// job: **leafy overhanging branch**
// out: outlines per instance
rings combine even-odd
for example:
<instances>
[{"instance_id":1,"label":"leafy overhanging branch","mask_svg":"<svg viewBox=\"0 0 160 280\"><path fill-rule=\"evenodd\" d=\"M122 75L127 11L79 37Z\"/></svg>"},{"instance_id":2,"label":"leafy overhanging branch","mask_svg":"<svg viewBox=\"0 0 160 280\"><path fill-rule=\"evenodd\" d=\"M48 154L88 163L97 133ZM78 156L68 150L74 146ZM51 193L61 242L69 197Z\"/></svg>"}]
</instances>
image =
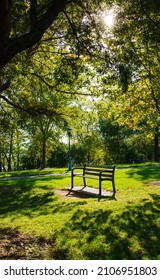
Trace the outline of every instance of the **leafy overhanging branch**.
<instances>
[{"instance_id":1,"label":"leafy overhanging branch","mask_svg":"<svg viewBox=\"0 0 160 280\"><path fill-rule=\"evenodd\" d=\"M38 103L35 105L31 106L31 105L26 107L26 106L21 105L17 102L14 101L10 99L5 95L4 94L0 94L0 98L2 99L8 104L14 108L20 110L18 111L24 112L31 116L43 115L47 115L52 116L61 117L62 113L60 110L55 110L52 108L48 108L50 107L44 104L43 103L43 107L41 103L39 105Z\"/></svg>"},{"instance_id":2,"label":"leafy overhanging branch","mask_svg":"<svg viewBox=\"0 0 160 280\"><path fill-rule=\"evenodd\" d=\"M50 1L50 2L47 9L40 17L38 17L37 8L37 1L33 0L31 1L30 14L31 24L30 31L23 35L15 38L9 38L10 32L10 11L9 7L6 11L5 17L6 21L5 26L3 26L4 24L3 20L1 18L0 23L0 31L4 29L4 32L1 33L3 36L0 37L0 69L1 69L17 54L33 46L38 42L39 42L47 28L49 28L57 18L60 13L65 9L66 5L72 2L77 2L73 0L54 0ZM10 1L8 0L0 0L0 4L6 5L5 4L9 5ZM1 11L0 14L1 16Z\"/></svg>"},{"instance_id":3,"label":"leafy overhanging branch","mask_svg":"<svg viewBox=\"0 0 160 280\"><path fill-rule=\"evenodd\" d=\"M31 75L33 75L40 79L44 84L48 86L48 88L52 90L56 90L58 92L65 93L63 94L78 95L85 96L89 96L93 95L91 93L87 93L72 91L67 91L59 89L58 88L57 86L53 85L52 85L45 80L42 76L37 74L38 73L34 73Z\"/></svg>"}]
</instances>

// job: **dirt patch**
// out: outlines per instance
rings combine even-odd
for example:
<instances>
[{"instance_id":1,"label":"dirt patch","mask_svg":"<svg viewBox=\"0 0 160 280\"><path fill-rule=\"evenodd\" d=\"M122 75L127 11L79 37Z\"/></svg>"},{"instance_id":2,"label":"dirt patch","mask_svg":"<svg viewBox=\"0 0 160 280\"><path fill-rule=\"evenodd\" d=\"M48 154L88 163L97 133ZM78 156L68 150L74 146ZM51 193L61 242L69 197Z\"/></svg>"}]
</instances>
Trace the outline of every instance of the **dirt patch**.
<instances>
[{"instance_id":1,"label":"dirt patch","mask_svg":"<svg viewBox=\"0 0 160 280\"><path fill-rule=\"evenodd\" d=\"M102 194L100 196L98 189L91 187L87 187L85 188L81 186L77 187L74 187L71 192L69 189L58 190L54 191L61 196L65 196L67 198L91 198L95 197L100 198L113 198L113 193L110 191L102 190Z\"/></svg>"},{"instance_id":2,"label":"dirt patch","mask_svg":"<svg viewBox=\"0 0 160 280\"><path fill-rule=\"evenodd\" d=\"M13 231L12 229L6 228L8 229L0 229L0 260L15 260L22 259L26 260L43 259L45 258L45 255L53 245L49 242L43 239L35 239L33 236L24 234L18 231Z\"/></svg>"},{"instance_id":3,"label":"dirt patch","mask_svg":"<svg viewBox=\"0 0 160 280\"><path fill-rule=\"evenodd\" d=\"M64 190L54 190L54 192L60 195L65 196L70 192L66 189L62 189Z\"/></svg>"},{"instance_id":4,"label":"dirt patch","mask_svg":"<svg viewBox=\"0 0 160 280\"><path fill-rule=\"evenodd\" d=\"M160 181L154 181L152 182L151 182L147 185L160 186Z\"/></svg>"},{"instance_id":5,"label":"dirt patch","mask_svg":"<svg viewBox=\"0 0 160 280\"><path fill-rule=\"evenodd\" d=\"M61 196L63 196L67 198L69 198L76 199L80 197L81 196L78 196L74 193L69 193L69 190L63 189L65 190L55 190L55 194L56 193Z\"/></svg>"}]
</instances>

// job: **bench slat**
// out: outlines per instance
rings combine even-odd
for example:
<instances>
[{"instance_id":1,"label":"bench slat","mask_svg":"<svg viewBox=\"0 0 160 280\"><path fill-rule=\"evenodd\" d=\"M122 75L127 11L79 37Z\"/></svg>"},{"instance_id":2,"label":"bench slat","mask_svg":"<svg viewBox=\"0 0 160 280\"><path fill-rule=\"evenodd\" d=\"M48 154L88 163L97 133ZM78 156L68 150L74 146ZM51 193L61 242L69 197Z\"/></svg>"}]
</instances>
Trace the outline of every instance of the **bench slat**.
<instances>
[{"instance_id":1,"label":"bench slat","mask_svg":"<svg viewBox=\"0 0 160 280\"><path fill-rule=\"evenodd\" d=\"M100 173L92 172L85 172L83 176L85 177L86 173L87 174L91 176L95 176L99 177L100 175ZM111 174L101 173L101 178L104 178L102 177L107 178L111 178L114 176Z\"/></svg>"},{"instance_id":2,"label":"bench slat","mask_svg":"<svg viewBox=\"0 0 160 280\"><path fill-rule=\"evenodd\" d=\"M85 168L91 168L89 167L96 169L94 168L103 169L112 169L116 166L112 165L106 165L102 166L92 165L85 165Z\"/></svg>"},{"instance_id":3,"label":"bench slat","mask_svg":"<svg viewBox=\"0 0 160 280\"><path fill-rule=\"evenodd\" d=\"M88 178L96 180L99 180L99 177L89 176L85 176L81 175L83 176L76 176L79 177Z\"/></svg>"},{"instance_id":4,"label":"bench slat","mask_svg":"<svg viewBox=\"0 0 160 280\"><path fill-rule=\"evenodd\" d=\"M85 174L87 172L92 172L92 171L100 173L100 172L104 173L103 172L113 173L113 169L97 169L89 168L85 168L84 170Z\"/></svg>"},{"instance_id":5,"label":"bench slat","mask_svg":"<svg viewBox=\"0 0 160 280\"><path fill-rule=\"evenodd\" d=\"M110 174L101 174L101 178L113 178L113 173L112 175Z\"/></svg>"},{"instance_id":6,"label":"bench slat","mask_svg":"<svg viewBox=\"0 0 160 280\"><path fill-rule=\"evenodd\" d=\"M74 175L74 176L79 177L88 178L92 179L99 180L99 179L98 175L97 177L91 176L87 176L89 175L85 176L82 174L80 174L76 175L78 174ZM102 181L107 180L112 181L112 177L104 177L106 178L101 177L101 180L104 180Z\"/></svg>"},{"instance_id":7,"label":"bench slat","mask_svg":"<svg viewBox=\"0 0 160 280\"><path fill-rule=\"evenodd\" d=\"M90 171L86 170L88 171L85 170L84 174L89 174L93 176L99 176L100 173L98 172Z\"/></svg>"}]
</instances>

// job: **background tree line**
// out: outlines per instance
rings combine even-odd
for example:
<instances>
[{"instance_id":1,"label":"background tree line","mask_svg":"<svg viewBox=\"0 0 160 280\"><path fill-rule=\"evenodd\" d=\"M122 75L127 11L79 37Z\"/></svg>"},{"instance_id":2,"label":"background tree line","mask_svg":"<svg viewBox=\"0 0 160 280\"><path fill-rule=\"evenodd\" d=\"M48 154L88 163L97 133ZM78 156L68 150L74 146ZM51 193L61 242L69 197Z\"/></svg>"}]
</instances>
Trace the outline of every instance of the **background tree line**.
<instances>
[{"instance_id":1,"label":"background tree line","mask_svg":"<svg viewBox=\"0 0 160 280\"><path fill-rule=\"evenodd\" d=\"M98 118L98 116L93 117L89 111L88 117L85 113L85 118L82 124L82 117L78 120L77 124L72 127L71 144L71 153L72 165L80 165L86 163L98 164L119 163L136 163L154 160L154 145L152 139L148 136L146 131L140 128L136 130L126 125L119 125L119 123L113 119ZM1 135L1 143L0 150L1 154L0 163L0 171L5 171L52 167L67 167L68 159L68 142L67 134L64 129L57 126L55 124L51 119L43 116L39 117L35 120L24 120L18 119L16 112L10 111L8 116L3 119L3 129ZM62 141L65 134L65 142Z\"/></svg>"},{"instance_id":2,"label":"background tree line","mask_svg":"<svg viewBox=\"0 0 160 280\"><path fill-rule=\"evenodd\" d=\"M31 1L9 1L1 0L0 2L4 8L0 23L0 109L0 122L1 136L0 147L0 171L5 170L53 166L67 166L67 144L61 142L61 138L66 132L68 126L72 128L72 158L73 164L80 164L85 162L96 163L125 162L138 162L152 160L159 161L160 91L160 72L159 68L160 56L159 46L160 42L160 9L158 0L114 1L103 1L99 0L89 1L59 1L55 0ZM114 24L111 28L105 24L103 18L109 11L113 12Z\"/></svg>"}]
</instances>

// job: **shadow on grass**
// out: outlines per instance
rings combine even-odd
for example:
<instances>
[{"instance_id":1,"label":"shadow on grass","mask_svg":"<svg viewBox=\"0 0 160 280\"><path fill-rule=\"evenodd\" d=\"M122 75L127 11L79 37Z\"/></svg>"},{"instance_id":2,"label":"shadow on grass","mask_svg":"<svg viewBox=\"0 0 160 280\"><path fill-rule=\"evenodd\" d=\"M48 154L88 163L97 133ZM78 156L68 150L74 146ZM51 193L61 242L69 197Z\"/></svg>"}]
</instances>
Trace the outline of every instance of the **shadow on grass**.
<instances>
[{"instance_id":1,"label":"shadow on grass","mask_svg":"<svg viewBox=\"0 0 160 280\"><path fill-rule=\"evenodd\" d=\"M11 214L15 212L22 213L28 215L32 215L32 212L41 209L42 212L42 207L50 202L51 202L56 199L53 192L49 192L41 194L27 193L19 191L11 191L9 195L5 193L1 194L0 199L0 215L8 215L9 212Z\"/></svg>"},{"instance_id":2,"label":"shadow on grass","mask_svg":"<svg viewBox=\"0 0 160 280\"><path fill-rule=\"evenodd\" d=\"M116 213L108 209L102 209L96 210L81 206L87 204L87 201L81 200L73 201L69 200L63 201L59 201L52 191L44 185L40 188L44 192L36 192L35 184L37 179L33 180L16 181L11 188L6 184L1 188L0 199L0 214L4 217L13 214L21 213L25 215L33 215L37 210L37 215L42 214L44 215L50 213L52 214L69 212L70 214L65 222L63 228L58 230L50 241L43 240L43 245L40 250L41 254L37 253L39 246L39 242L27 236L24 237L22 233L8 229L0 229L0 242L3 242L3 252L2 259L15 259L21 258L30 259L45 259L43 258L53 259L100 259L160 259L160 195L154 194L150 194L151 200L144 200L137 204L129 204L122 212L118 211ZM20 248L19 241L26 250L20 257L18 251ZM151 172L147 179L152 179L152 176L157 176L157 169L155 174L153 168L153 173ZM133 170L133 172L140 172L139 177L146 176L141 170ZM13 254L8 258L7 250ZM30 250L35 253L30 255ZM47 256L45 253L47 247ZM132 177L132 169L130 174Z\"/></svg>"},{"instance_id":3,"label":"shadow on grass","mask_svg":"<svg viewBox=\"0 0 160 280\"><path fill-rule=\"evenodd\" d=\"M145 168L133 169L129 169L129 171L127 171L127 175L132 178L136 177L137 180L143 181L156 180L160 180L160 167L147 167Z\"/></svg>"},{"instance_id":4,"label":"shadow on grass","mask_svg":"<svg viewBox=\"0 0 160 280\"><path fill-rule=\"evenodd\" d=\"M32 236L21 233L19 231L8 228L0 229L0 259L67 259L89 259L93 260L110 259L138 259L160 259L160 195L150 194L152 200L144 200L140 203L135 205L129 205L121 212L114 212L108 209L100 209L98 210L82 208L81 205L85 204L85 201L63 202L47 206L54 215L56 212L63 213L75 209L70 218L66 222L63 227L48 240L42 239L38 240ZM32 212L42 204L47 203L51 197L39 196L40 200L34 198L36 203L30 198L28 198L28 207L31 207ZM20 204L14 204L10 199L7 203L8 207L8 211L20 210ZM18 202L23 204L23 200L19 198ZM1 208L2 214L6 211ZM0 202L1 204L3 199Z\"/></svg>"},{"instance_id":5,"label":"shadow on grass","mask_svg":"<svg viewBox=\"0 0 160 280\"><path fill-rule=\"evenodd\" d=\"M37 179L14 180L12 185L10 180L10 182L6 181L3 187L1 184L0 191L0 214L3 218L9 215L24 214L22 215L30 216L35 215L35 211L37 216L42 214L43 215L59 213L62 213L73 210L74 207L76 206L85 204L86 202L82 201L70 202L72 201L58 202L58 198L55 194L51 187L47 186L48 185L44 183L50 178L40 178L42 185L36 187L36 183ZM63 179L59 177L55 177L56 181Z\"/></svg>"},{"instance_id":6,"label":"shadow on grass","mask_svg":"<svg viewBox=\"0 0 160 280\"><path fill-rule=\"evenodd\" d=\"M3 217L9 214L13 214L17 212L22 213L28 215L32 215L32 212L39 210L41 210L42 211L47 204L53 201L56 201L57 199L55 196L53 191L49 187L47 188L44 182L44 187L42 186L37 188L36 183L37 179L36 178L34 179L29 179L21 180L23 179L6 181L5 184L3 181L3 186L1 182L0 193L0 215L3 215Z\"/></svg>"},{"instance_id":7,"label":"shadow on grass","mask_svg":"<svg viewBox=\"0 0 160 280\"><path fill-rule=\"evenodd\" d=\"M152 195L152 202L148 201L144 201L139 205L132 206L128 205L122 213L116 214L108 210L100 210L91 212L79 209L73 215L70 221L66 223L65 227L58 234L58 238L62 241L58 258L67 259L71 259L75 258L80 259L123 259L160 259L160 195Z\"/></svg>"}]
</instances>

